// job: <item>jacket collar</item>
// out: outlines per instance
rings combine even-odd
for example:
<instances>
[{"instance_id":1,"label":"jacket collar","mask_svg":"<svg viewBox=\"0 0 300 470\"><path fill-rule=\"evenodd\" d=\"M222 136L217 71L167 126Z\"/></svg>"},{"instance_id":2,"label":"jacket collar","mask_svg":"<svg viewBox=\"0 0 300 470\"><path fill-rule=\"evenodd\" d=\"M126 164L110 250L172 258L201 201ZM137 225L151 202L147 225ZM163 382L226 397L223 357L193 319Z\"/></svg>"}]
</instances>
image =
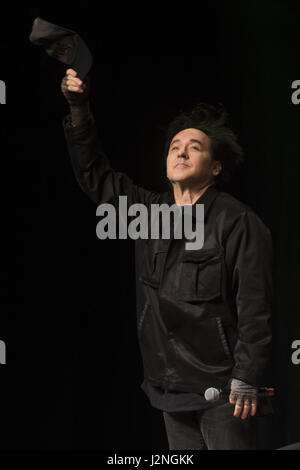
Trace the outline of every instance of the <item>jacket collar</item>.
<instances>
[{"instance_id":1,"label":"jacket collar","mask_svg":"<svg viewBox=\"0 0 300 470\"><path fill-rule=\"evenodd\" d=\"M217 189L215 184L210 185L205 191L196 201L193 205L192 210L192 214L194 219L196 219L196 205L199 204L204 204L204 209L205 219L206 219L209 209L211 205L217 196L219 192ZM167 194L167 200L166 202L170 205L175 204L175 200L173 191L169 191Z\"/></svg>"}]
</instances>

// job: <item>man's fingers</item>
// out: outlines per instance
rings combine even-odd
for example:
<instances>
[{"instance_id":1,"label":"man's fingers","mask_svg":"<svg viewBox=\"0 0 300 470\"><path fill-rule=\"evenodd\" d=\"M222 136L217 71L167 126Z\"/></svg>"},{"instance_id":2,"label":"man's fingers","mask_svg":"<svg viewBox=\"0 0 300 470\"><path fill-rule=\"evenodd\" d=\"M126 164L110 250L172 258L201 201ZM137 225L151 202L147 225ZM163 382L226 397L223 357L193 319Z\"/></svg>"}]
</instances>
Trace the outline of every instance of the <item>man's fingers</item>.
<instances>
[{"instance_id":1,"label":"man's fingers","mask_svg":"<svg viewBox=\"0 0 300 470\"><path fill-rule=\"evenodd\" d=\"M242 401L238 398L238 401L237 399L234 411L234 416L237 417L239 416L243 407Z\"/></svg>"},{"instance_id":2,"label":"man's fingers","mask_svg":"<svg viewBox=\"0 0 300 470\"><path fill-rule=\"evenodd\" d=\"M84 89L80 86L72 84L67 84L67 89L71 91L73 91L82 92L83 90Z\"/></svg>"},{"instance_id":3,"label":"man's fingers","mask_svg":"<svg viewBox=\"0 0 300 470\"><path fill-rule=\"evenodd\" d=\"M256 401L252 396L250 400L250 398L246 398L244 402L244 406L242 415L241 416L242 419L245 419L248 415L249 411L251 410L250 414L253 416L256 414L257 408L257 403Z\"/></svg>"},{"instance_id":4,"label":"man's fingers","mask_svg":"<svg viewBox=\"0 0 300 470\"><path fill-rule=\"evenodd\" d=\"M249 402L247 401L245 401L243 411L241 415L241 419L246 419L251 408L251 406Z\"/></svg>"},{"instance_id":5,"label":"man's fingers","mask_svg":"<svg viewBox=\"0 0 300 470\"><path fill-rule=\"evenodd\" d=\"M83 82L80 79L67 77L66 83L67 85L76 86L81 86Z\"/></svg>"},{"instance_id":6,"label":"man's fingers","mask_svg":"<svg viewBox=\"0 0 300 470\"><path fill-rule=\"evenodd\" d=\"M67 86L67 89L70 91L81 93L83 93L83 91L80 87L76 86Z\"/></svg>"},{"instance_id":7,"label":"man's fingers","mask_svg":"<svg viewBox=\"0 0 300 470\"><path fill-rule=\"evenodd\" d=\"M240 405L236 404L234 411L234 417L239 417L242 409L242 405Z\"/></svg>"},{"instance_id":8,"label":"man's fingers","mask_svg":"<svg viewBox=\"0 0 300 470\"><path fill-rule=\"evenodd\" d=\"M68 76L69 77L65 76L62 83L62 88L67 90L70 91L81 93L83 93L85 87L83 83L80 79Z\"/></svg>"},{"instance_id":9,"label":"man's fingers","mask_svg":"<svg viewBox=\"0 0 300 470\"><path fill-rule=\"evenodd\" d=\"M77 74L77 72L73 69L69 68L71 69L67 69L66 72L67 75L70 75L75 77Z\"/></svg>"},{"instance_id":10,"label":"man's fingers","mask_svg":"<svg viewBox=\"0 0 300 470\"><path fill-rule=\"evenodd\" d=\"M257 403L255 402L253 402L251 408L251 416L254 416L256 414L257 408Z\"/></svg>"},{"instance_id":11,"label":"man's fingers","mask_svg":"<svg viewBox=\"0 0 300 470\"><path fill-rule=\"evenodd\" d=\"M239 417L243 408L244 404L244 400L242 396L240 396L233 390L230 395L229 400L231 404L235 404L235 407L233 415L235 417ZM247 417L248 412L249 412L250 406L248 405L245 412L245 410L244 409L243 414L244 414L247 413L246 415ZM241 416L243 419L243 415Z\"/></svg>"},{"instance_id":12,"label":"man's fingers","mask_svg":"<svg viewBox=\"0 0 300 470\"><path fill-rule=\"evenodd\" d=\"M229 398L230 403L235 405L234 414L233 412L234 417L241 417L241 419L246 419L250 411L251 416L255 416L257 409L257 402L251 398L244 398L234 395L236 394L231 394Z\"/></svg>"}]
</instances>

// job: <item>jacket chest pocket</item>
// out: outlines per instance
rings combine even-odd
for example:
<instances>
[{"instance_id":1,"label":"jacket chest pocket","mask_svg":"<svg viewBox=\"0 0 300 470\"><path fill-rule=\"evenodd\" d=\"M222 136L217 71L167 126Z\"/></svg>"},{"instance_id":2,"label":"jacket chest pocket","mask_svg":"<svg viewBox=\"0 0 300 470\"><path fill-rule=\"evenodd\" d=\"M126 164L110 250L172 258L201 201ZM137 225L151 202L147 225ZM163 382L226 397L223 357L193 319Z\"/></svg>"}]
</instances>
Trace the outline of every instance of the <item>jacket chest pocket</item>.
<instances>
[{"instance_id":1,"label":"jacket chest pocket","mask_svg":"<svg viewBox=\"0 0 300 470\"><path fill-rule=\"evenodd\" d=\"M146 284L151 286L155 288L159 288L160 283L165 263L167 251L167 246L160 240L148 240L145 247L143 261L141 271L141 280Z\"/></svg>"},{"instance_id":2,"label":"jacket chest pocket","mask_svg":"<svg viewBox=\"0 0 300 470\"><path fill-rule=\"evenodd\" d=\"M190 301L207 301L219 298L221 296L222 266L222 261L223 253L221 249L203 249L199 250L185 250L182 256L179 269L177 296L179 300Z\"/></svg>"}]
</instances>

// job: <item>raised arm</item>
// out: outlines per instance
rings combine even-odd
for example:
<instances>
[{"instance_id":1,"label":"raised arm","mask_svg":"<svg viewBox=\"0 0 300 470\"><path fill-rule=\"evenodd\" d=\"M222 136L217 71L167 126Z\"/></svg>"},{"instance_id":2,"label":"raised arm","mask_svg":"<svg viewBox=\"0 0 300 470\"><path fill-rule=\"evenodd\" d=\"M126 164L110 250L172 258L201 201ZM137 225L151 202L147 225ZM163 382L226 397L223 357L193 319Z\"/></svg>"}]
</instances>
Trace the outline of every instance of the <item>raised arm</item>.
<instances>
[{"instance_id":1,"label":"raised arm","mask_svg":"<svg viewBox=\"0 0 300 470\"><path fill-rule=\"evenodd\" d=\"M65 117L63 121L64 131L68 149L77 181L82 189L88 196L91 200L97 204L104 202L117 203L117 197L123 195L128 197L127 204L142 203L148 207L152 202L158 202L160 194L154 191L150 191L138 186L124 173L115 171L110 165L109 159L104 152L98 134L93 115L90 109L89 98L89 78L83 82L76 76L76 72L72 69L68 69L61 85L62 91L67 100L70 105L70 114Z\"/></svg>"}]
</instances>

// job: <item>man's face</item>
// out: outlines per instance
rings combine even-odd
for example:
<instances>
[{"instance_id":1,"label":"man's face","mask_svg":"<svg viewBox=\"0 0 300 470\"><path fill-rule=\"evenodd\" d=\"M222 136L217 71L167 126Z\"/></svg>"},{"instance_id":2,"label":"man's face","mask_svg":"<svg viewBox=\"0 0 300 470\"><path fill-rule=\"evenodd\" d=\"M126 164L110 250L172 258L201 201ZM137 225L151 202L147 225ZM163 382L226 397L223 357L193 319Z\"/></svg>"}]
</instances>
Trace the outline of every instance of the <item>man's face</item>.
<instances>
[{"instance_id":1,"label":"man's face","mask_svg":"<svg viewBox=\"0 0 300 470\"><path fill-rule=\"evenodd\" d=\"M211 142L209 137L202 131L194 128L189 128L181 131L173 137L167 158L167 177L172 182L180 182L191 183L191 185L211 182L216 175L221 171L221 167L220 163L213 160L211 153Z\"/></svg>"}]
</instances>

